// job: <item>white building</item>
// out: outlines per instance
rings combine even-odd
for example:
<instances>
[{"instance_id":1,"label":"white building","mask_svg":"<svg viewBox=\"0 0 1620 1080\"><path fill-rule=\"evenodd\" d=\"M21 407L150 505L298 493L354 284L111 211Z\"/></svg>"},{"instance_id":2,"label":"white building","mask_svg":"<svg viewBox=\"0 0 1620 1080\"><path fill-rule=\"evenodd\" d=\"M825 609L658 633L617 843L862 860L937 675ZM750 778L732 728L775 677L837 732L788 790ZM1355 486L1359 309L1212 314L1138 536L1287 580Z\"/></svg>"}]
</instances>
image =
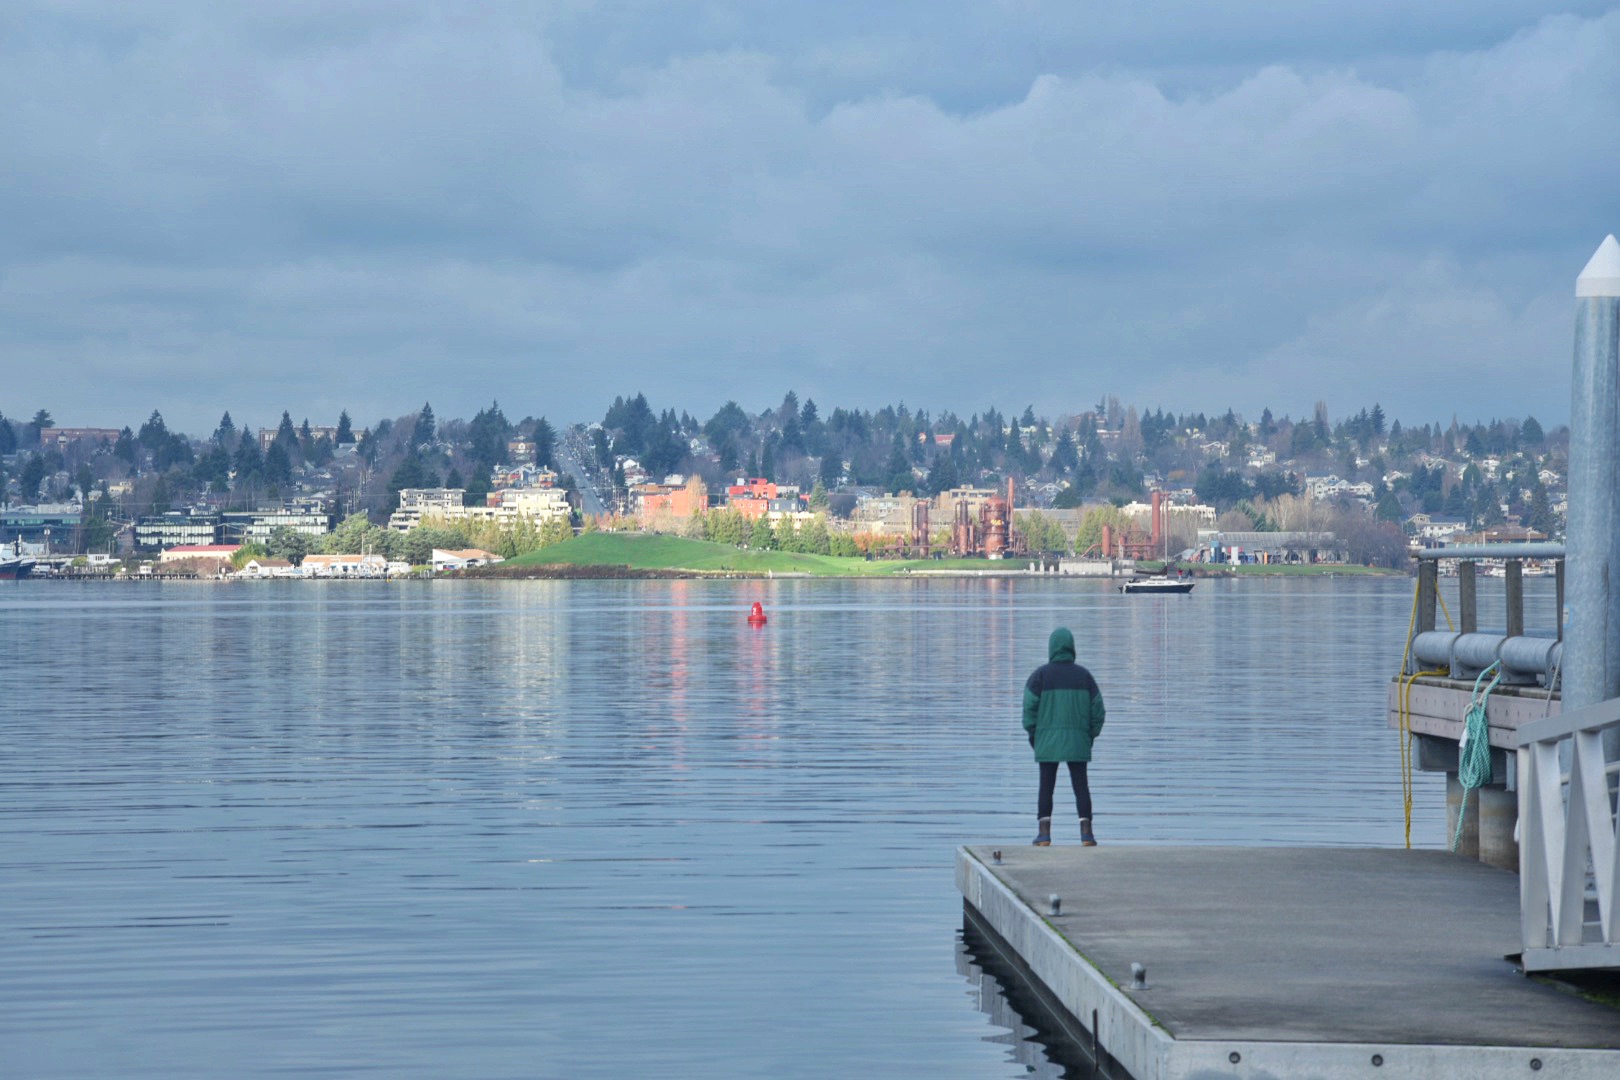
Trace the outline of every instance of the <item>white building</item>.
<instances>
[{"instance_id":1,"label":"white building","mask_svg":"<svg viewBox=\"0 0 1620 1080\"><path fill-rule=\"evenodd\" d=\"M303 566L304 576L324 578L379 578L387 576L389 563L385 556L378 554L311 554L304 557Z\"/></svg>"},{"instance_id":2,"label":"white building","mask_svg":"<svg viewBox=\"0 0 1620 1080\"><path fill-rule=\"evenodd\" d=\"M407 488L400 491L399 506L390 517L389 528L405 533L420 525L423 516L448 516L461 509L465 494L465 489L434 488L430 489L413 489Z\"/></svg>"},{"instance_id":3,"label":"white building","mask_svg":"<svg viewBox=\"0 0 1620 1080\"><path fill-rule=\"evenodd\" d=\"M432 571L437 572L451 570L460 570L483 565L498 563L504 560L499 556L484 550L474 549L432 549Z\"/></svg>"}]
</instances>

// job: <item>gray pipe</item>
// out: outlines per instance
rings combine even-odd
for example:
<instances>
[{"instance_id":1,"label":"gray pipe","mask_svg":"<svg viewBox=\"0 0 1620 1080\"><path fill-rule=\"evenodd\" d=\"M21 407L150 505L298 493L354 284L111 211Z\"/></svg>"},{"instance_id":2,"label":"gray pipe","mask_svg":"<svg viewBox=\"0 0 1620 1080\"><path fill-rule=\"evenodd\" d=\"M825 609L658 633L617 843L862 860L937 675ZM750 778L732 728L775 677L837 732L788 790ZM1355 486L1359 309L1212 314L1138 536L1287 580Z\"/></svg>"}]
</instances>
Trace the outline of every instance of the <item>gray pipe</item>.
<instances>
[{"instance_id":1,"label":"gray pipe","mask_svg":"<svg viewBox=\"0 0 1620 1080\"><path fill-rule=\"evenodd\" d=\"M1577 310L1573 366L1566 575L1569 606L1564 662L1562 707L1566 712L1620 696L1620 582L1610 585L1620 568L1620 412L1620 243L1610 234L1599 247L1576 281ZM1606 737L1606 752L1612 760L1620 746Z\"/></svg>"},{"instance_id":2,"label":"gray pipe","mask_svg":"<svg viewBox=\"0 0 1620 1080\"><path fill-rule=\"evenodd\" d=\"M1412 661L1409 665L1410 671L1431 670L1440 667L1450 668L1452 664L1452 650L1453 644L1459 635L1455 632L1441 631L1427 631L1414 636L1411 646Z\"/></svg>"},{"instance_id":3,"label":"gray pipe","mask_svg":"<svg viewBox=\"0 0 1620 1080\"><path fill-rule=\"evenodd\" d=\"M1553 638L1523 636L1503 639L1498 655L1504 672L1504 682L1530 684L1536 682L1536 676L1545 676L1550 690L1554 671L1562 672L1560 658L1562 643Z\"/></svg>"},{"instance_id":4,"label":"gray pipe","mask_svg":"<svg viewBox=\"0 0 1620 1080\"><path fill-rule=\"evenodd\" d=\"M1452 678L1476 678L1485 668L1498 661L1501 647L1508 638L1499 634L1473 633L1459 635L1453 643Z\"/></svg>"}]
</instances>

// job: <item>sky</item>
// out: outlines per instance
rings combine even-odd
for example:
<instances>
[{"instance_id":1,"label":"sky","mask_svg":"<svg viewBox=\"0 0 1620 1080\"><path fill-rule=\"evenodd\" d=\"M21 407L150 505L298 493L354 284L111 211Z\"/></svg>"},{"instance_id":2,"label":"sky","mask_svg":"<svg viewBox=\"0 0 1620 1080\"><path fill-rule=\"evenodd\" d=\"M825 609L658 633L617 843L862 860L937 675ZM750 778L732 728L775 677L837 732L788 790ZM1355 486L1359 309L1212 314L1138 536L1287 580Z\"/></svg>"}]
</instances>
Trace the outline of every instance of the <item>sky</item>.
<instances>
[{"instance_id":1,"label":"sky","mask_svg":"<svg viewBox=\"0 0 1620 1080\"><path fill-rule=\"evenodd\" d=\"M468 416L495 399L509 416L593 421L618 393L705 418L729 398L752 410L777 405L789 388L822 406L1035 410L1051 417L1083 411L1108 394L1150 409L1307 415L1319 399L1338 417L1374 403L1409 423L1535 415L1546 424L1568 420L1574 278L1606 233L1620 232L1620 7L1599 3L1333 1L898 0L887 4L772 2L285 0L263 5L191 0L7 0L0 16L0 412L23 419L44 406L61 425L122 426L160 408L172 427L206 433L227 408L240 423L403 416L430 400L439 417Z\"/></svg>"}]
</instances>

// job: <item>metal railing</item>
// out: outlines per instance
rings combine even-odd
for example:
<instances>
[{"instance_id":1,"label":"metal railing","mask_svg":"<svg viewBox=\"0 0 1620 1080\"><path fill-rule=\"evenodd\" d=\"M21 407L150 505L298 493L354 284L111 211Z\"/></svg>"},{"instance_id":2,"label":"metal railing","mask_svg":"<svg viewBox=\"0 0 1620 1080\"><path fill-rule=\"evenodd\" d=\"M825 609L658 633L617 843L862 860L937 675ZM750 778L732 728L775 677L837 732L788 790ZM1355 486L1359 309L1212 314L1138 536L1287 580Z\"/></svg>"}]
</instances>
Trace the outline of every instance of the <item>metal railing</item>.
<instances>
[{"instance_id":1,"label":"metal railing","mask_svg":"<svg viewBox=\"0 0 1620 1080\"><path fill-rule=\"evenodd\" d=\"M1620 967L1620 864L1617 849L1614 783L1620 764L1605 762L1603 732L1620 728L1620 697L1525 725L1518 730L1517 763L1523 965L1526 972Z\"/></svg>"},{"instance_id":2,"label":"metal railing","mask_svg":"<svg viewBox=\"0 0 1620 1080\"><path fill-rule=\"evenodd\" d=\"M1500 660L1507 672L1534 671L1551 691L1557 688L1558 656L1549 642L1562 642L1564 634L1565 580L1565 546L1557 543L1507 543L1427 549L1419 553L1416 607L1408 650L1408 675L1441 661L1452 668L1452 678L1471 678L1493 661ZM1526 561L1554 562L1556 616L1552 627L1526 636L1524 575ZM1477 616L1479 562L1501 562L1505 604L1505 630L1480 636ZM1437 634L1437 609L1439 601L1439 563L1444 560L1456 560L1458 606L1454 630ZM1481 658L1472 657L1471 649L1487 648L1491 655Z\"/></svg>"}]
</instances>

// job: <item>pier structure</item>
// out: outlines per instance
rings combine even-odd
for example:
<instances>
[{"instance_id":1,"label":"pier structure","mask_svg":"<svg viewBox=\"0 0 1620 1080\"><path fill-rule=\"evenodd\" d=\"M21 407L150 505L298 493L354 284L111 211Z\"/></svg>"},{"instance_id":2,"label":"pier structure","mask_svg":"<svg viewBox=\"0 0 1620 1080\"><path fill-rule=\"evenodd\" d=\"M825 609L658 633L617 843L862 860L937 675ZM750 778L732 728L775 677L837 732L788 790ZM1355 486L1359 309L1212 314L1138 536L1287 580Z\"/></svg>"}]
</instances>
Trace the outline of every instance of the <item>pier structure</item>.
<instances>
[{"instance_id":1,"label":"pier structure","mask_svg":"<svg viewBox=\"0 0 1620 1080\"><path fill-rule=\"evenodd\" d=\"M967 922L1023 977L1108 1076L1163 1079L1412 1076L1485 1080L1537 1073L1574 1079L1620 1076L1620 1010L1528 974L1620 971L1620 838L1616 834L1616 780L1620 773L1620 434L1620 244L1610 235L1577 281L1568 544L1444 548L1421 557L1405 662L1389 689L1389 723L1415 738L1417 766L1445 772L1459 851L1386 849L965 846L957 850L956 873ZM1551 626L1526 628L1523 582L1527 567L1551 564L1558 607ZM1502 561L1507 626L1478 627L1478 576L1485 559ZM1444 631L1437 626L1439 568L1456 562L1460 609Z\"/></svg>"},{"instance_id":2,"label":"pier structure","mask_svg":"<svg viewBox=\"0 0 1620 1080\"><path fill-rule=\"evenodd\" d=\"M1519 936L1515 875L1437 850L1107 846L1034 848L1022 844L1000 850L979 844L958 849L955 869L968 923L1069 1019L1070 1039L1117 1067L1102 1075L1150 1080L1232 1077L1326 1080L1388 1076L1482 1080L1539 1075L1592 1080L1620 1075L1620 1013L1519 974L1501 955Z\"/></svg>"},{"instance_id":3,"label":"pier structure","mask_svg":"<svg viewBox=\"0 0 1620 1080\"><path fill-rule=\"evenodd\" d=\"M1426 550L1420 554L1412 624L1402 668L1387 689L1387 724L1411 739L1410 766L1420 771L1446 773L1448 818L1446 840L1457 839L1456 852L1504 869L1518 870L1516 778L1516 749L1519 728L1560 712L1565 643L1563 620L1567 548L1555 543L1461 546ZM1484 698L1490 748L1490 778L1467 797L1459 776L1465 719L1476 695ZM1550 567L1556 580L1556 613L1550 626L1526 627L1524 584L1526 566ZM1505 627L1481 628L1477 616L1480 567L1487 560L1503 569ZM1439 570L1448 562L1457 579L1457 612L1447 612L1447 626L1440 627ZM1481 675L1495 663L1501 671L1488 695L1477 694Z\"/></svg>"}]
</instances>

